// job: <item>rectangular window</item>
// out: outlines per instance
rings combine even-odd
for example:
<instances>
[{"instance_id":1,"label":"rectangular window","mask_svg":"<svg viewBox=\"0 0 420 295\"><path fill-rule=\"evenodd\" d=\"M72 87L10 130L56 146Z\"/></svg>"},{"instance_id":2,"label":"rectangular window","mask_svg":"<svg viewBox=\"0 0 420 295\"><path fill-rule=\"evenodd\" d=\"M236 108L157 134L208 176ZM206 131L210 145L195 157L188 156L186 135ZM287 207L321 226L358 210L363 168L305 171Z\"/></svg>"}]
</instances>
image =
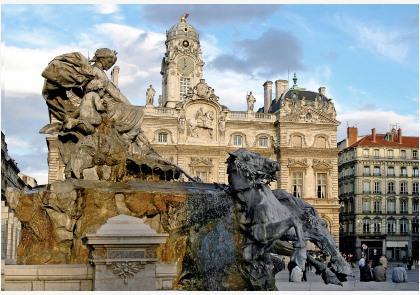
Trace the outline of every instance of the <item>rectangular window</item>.
<instances>
[{"instance_id":1,"label":"rectangular window","mask_svg":"<svg viewBox=\"0 0 420 295\"><path fill-rule=\"evenodd\" d=\"M208 172L206 171L201 170L197 170L195 174L196 174L196 176L200 178L203 182L207 182L208 181L207 176L208 178Z\"/></svg>"},{"instance_id":2,"label":"rectangular window","mask_svg":"<svg viewBox=\"0 0 420 295\"><path fill-rule=\"evenodd\" d=\"M164 132L162 132L158 134L158 142L161 143L166 143L167 141L168 134Z\"/></svg>"},{"instance_id":3,"label":"rectangular window","mask_svg":"<svg viewBox=\"0 0 420 295\"><path fill-rule=\"evenodd\" d=\"M375 220L374 223L374 232L376 233L380 233L381 231L381 221L379 220Z\"/></svg>"},{"instance_id":4,"label":"rectangular window","mask_svg":"<svg viewBox=\"0 0 420 295\"><path fill-rule=\"evenodd\" d=\"M395 213L395 200L388 200L387 205L387 212L390 213Z\"/></svg>"},{"instance_id":5,"label":"rectangular window","mask_svg":"<svg viewBox=\"0 0 420 295\"><path fill-rule=\"evenodd\" d=\"M354 226L352 222L350 222L349 225L349 233L353 233L353 230Z\"/></svg>"},{"instance_id":6,"label":"rectangular window","mask_svg":"<svg viewBox=\"0 0 420 295\"><path fill-rule=\"evenodd\" d=\"M363 219L363 232L365 233L369 233L370 231L370 221L369 219L365 219L364 221Z\"/></svg>"},{"instance_id":7,"label":"rectangular window","mask_svg":"<svg viewBox=\"0 0 420 295\"><path fill-rule=\"evenodd\" d=\"M400 220L400 232L403 233L407 233L408 231L408 220L404 219Z\"/></svg>"},{"instance_id":8,"label":"rectangular window","mask_svg":"<svg viewBox=\"0 0 420 295\"><path fill-rule=\"evenodd\" d=\"M402 214L406 213L404 214L408 213L408 201L406 200L400 200L400 213L404 213Z\"/></svg>"},{"instance_id":9,"label":"rectangular window","mask_svg":"<svg viewBox=\"0 0 420 295\"><path fill-rule=\"evenodd\" d=\"M375 149L374 152L374 156L375 158L379 158L379 149Z\"/></svg>"},{"instance_id":10,"label":"rectangular window","mask_svg":"<svg viewBox=\"0 0 420 295\"><path fill-rule=\"evenodd\" d=\"M181 77L180 80L180 94L181 100L185 99L186 96L188 92L188 90L190 86L190 78L185 78Z\"/></svg>"},{"instance_id":11,"label":"rectangular window","mask_svg":"<svg viewBox=\"0 0 420 295\"><path fill-rule=\"evenodd\" d=\"M363 155L364 157L368 157L369 155L369 149L364 149L363 151Z\"/></svg>"},{"instance_id":12,"label":"rectangular window","mask_svg":"<svg viewBox=\"0 0 420 295\"><path fill-rule=\"evenodd\" d=\"M387 172L387 176L394 176L395 174L394 167L388 167Z\"/></svg>"},{"instance_id":13,"label":"rectangular window","mask_svg":"<svg viewBox=\"0 0 420 295\"><path fill-rule=\"evenodd\" d=\"M413 193L412 191L413 194L417 194L420 192L418 191L419 183L417 182L413 182L413 191L412 189Z\"/></svg>"},{"instance_id":14,"label":"rectangular window","mask_svg":"<svg viewBox=\"0 0 420 295\"><path fill-rule=\"evenodd\" d=\"M400 185L400 194L408 194L408 186L407 182L401 182Z\"/></svg>"},{"instance_id":15,"label":"rectangular window","mask_svg":"<svg viewBox=\"0 0 420 295\"><path fill-rule=\"evenodd\" d=\"M401 158L405 159L406 157L406 151L405 150L401 150L401 152L400 153L402 154L400 154Z\"/></svg>"},{"instance_id":16,"label":"rectangular window","mask_svg":"<svg viewBox=\"0 0 420 295\"><path fill-rule=\"evenodd\" d=\"M419 171L418 167L413 167L413 177L418 177L419 175Z\"/></svg>"},{"instance_id":17,"label":"rectangular window","mask_svg":"<svg viewBox=\"0 0 420 295\"><path fill-rule=\"evenodd\" d=\"M393 150L388 150L387 153L388 158L393 158Z\"/></svg>"},{"instance_id":18,"label":"rectangular window","mask_svg":"<svg viewBox=\"0 0 420 295\"><path fill-rule=\"evenodd\" d=\"M388 220L387 225L388 234L389 233L395 233L396 225L395 227L396 223L395 225L395 220L392 219Z\"/></svg>"},{"instance_id":19,"label":"rectangular window","mask_svg":"<svg viewBox=\"0 0 420 295\"><path fill-rule=\"evenodd\" d=\"M370 212L370 201L368 200L363 200L363 212L366 213Z\"/></svg>"},{"instance_id":20,"label":"rectangular window","mask_svg":"<svg viewBox=\"0 0 420 295\"><path fill-rule=\"evenodd\" d=\"M395 194L395 187L394 182L388 182L388 194Z\"/></svg>"},{"instance_id":21,"label":"rectangular window","mask_svg":"<svg viewBox=\"0 0 420 295\"><path fill-rule=\"evenodd\" d=\"M380 171L380 167L376 166L374 168L374 176L380 176L381 175Z\"/></svg>"},{"instance_id":22,"label":"rectangular window","mask_svg":"<svg viewBox=\"0 0 420 295\"><path fill-rule=\"evenodd\" d=\"M413 150L412 153L412 155L413 159L417 159L418 157L418 151L417 150Z\"/></svg>"},{"instance_id":23,"label":"rectangular window","mask_svg":"<svg viewBox=\"0 0 420 295\"><path fill-rule=\"evenodd\" d=\"M400 176L403 177L407 177L407 168L405 167L401 167L400 170L401 171Z\"/></svg>"},{"instance_id":24,"label":"rectangular window","mask_svg":"<svg viewBox=\"0 0 420 295\"><path fill-rule=\"evenodd\" d=\"M268 147L268 138L264 136L265 137L259 137L259 140L258 140L260 148L261 147Z\"/></svg>"},{"instance_id":25,"label":"rectangular window","mask_svg":"<svg viewBox=\"0 0 420 295\"><path fill-rule=\"evenodd\" d=\"M374 212L376 213L380 213L381 211L381 201L374 201Z\"/></svg>"},{"instance_id":26,"label":"rectangular window","mask_svg":"<svg viewBox=\"0 0 420 295\"><path fill-rule=\"evenodd\" d=\"M363 182L363 193L370 193L370 182Z\"/></svg>"},{"instance_id":27,"label":"rectangular window","mask_svg":"<svg viewBox=\"0 0 420 295\"><path fill-rule=\"evenodd\" d=\"M366 176L370 176L370 167L368 166L364 166L363 175Z\"/></svg>"},{"instance_id":28,"label":"rectangular window","mask_svg":"<svg viewBox=\"0 0 420 295\"><path fill-rule=\"evenodd\" d=\"M418 228L419 229L418 219L413 219L412 224L412 233L417 233L419 232Z\"/></svg>"},{"instance_id":29,"label":"rectangular window","mask_svg":"<svg viewBox=\"0 0 420 295\"><path fill-rule=\"evenodd\" d=\"M326 198L327 196L327 174L325 173L317 173L317 197L320 198Z\"/></svg>"},{"instance_id":30,"label":"rectangular window","mask_svg":"<svg viewBox=\"0 0 420 295\"><path fill-rule=\"evenodd\" d=\"M303 172L292 172L292 187L291 189L293 196L300 198L302 198L303 178Z\"/></svg>"},{"instance_id":31,"label":"rectangular window","mask_svg":"<svg viewBox=\"0 0 420 295\"><path fill-rule=\"evenodd\" d=\"M376 194L380 194L381 192L380 186L380 182L376 181L374 183L374 193Z\"/></svg>"},{"instance_id":32,"label":"rectangular window","mask_svg":"<svg viewBox=\"0 0 420 295\"><path fill-rule=\"evenodd\" d=\"M240 135L234 135L234 145L237 146L242 146L243 142L243 137Z\"/></svg>"},{"instance_id":33,"label":"rectangular window","mask_svg":"<svg viewBox=\"0 0 420 295\"><path fill-rule=\"evenodd\" d=\"M413 200L413 206L412 210L413 208L413 213L418 213L419 211L419 201L417 200Z\"/></svg>"}]
</instances>

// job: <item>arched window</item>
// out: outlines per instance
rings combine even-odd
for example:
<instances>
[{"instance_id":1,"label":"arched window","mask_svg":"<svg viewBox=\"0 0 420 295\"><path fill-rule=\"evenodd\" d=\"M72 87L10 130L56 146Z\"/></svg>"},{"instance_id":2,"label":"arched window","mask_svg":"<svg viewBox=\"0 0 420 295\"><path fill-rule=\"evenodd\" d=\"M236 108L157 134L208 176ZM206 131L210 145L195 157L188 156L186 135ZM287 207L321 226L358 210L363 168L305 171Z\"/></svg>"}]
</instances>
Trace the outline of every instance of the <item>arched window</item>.
<instances>
[{"instance_id":1,"label":"arched window","mask_svg":"<svg viewBox=\"0 0 420 295\"><path fill-rule=\"evenodd\" d=\"M400 232L401 234L405 234L408 233L408 219L404 218L399 220L401 221L399 222L400 226Z\"/></svg>"},{"instance_id":2,"label":"arched window","mask_svg":"<svg viewBox=\"0 0 420 295\"><path fill-rule=\"evenodd\" d=\"M370 233L370 220L369 218L365 218L363 221L363 233Z\"/></svg>"},{"instance_id":3,"label":"arched window","mask_svg":"<svg viewBox=\"0 0 420 295\"><path fill-rule=\"evenodd\" d=\"M404 195L408 194L408 183L405 181L401 182L400 183L400 194L404 194Z\"/></svg>"},{"instance_id":4,"label":"arched window","mask_svg":"<svg viewBox=\"0 0 420 295\"><path fill-rule=\"evenodd\" d=\"M166 132L159 132L158 135L158 142L161 143L167 143L168 141L168 133Z\"/></svg>"},{"instance_id":5,"label":"arched window","mask_svg":"<svg viewBox=\"0 0 420 295\"><path fill-rule=\"evenodd\" d=\"M374 233L380 233L381 231L381 219L379 218L375 218L374 221L373 227L374 227L373 229Z\"/></svg>"},{"instance_id":6,"label":"arched window","mask_svg":"<svg viewBox=\"0 0 420 295\"><path fill-rule=\"evenodd\" d=\"M390 234L395 233L396 231L396 222L394 218L389 218L387 221L387 233Z\"/></svg>"},{"instance_id":7,"label":"arched window","mask_svg":"<svg viewBox=\"0 0 420 295\"><path fill-rule=\"evenodd\" d=\"M388 181L388 191L387 189L388 194L395 194L395 186L394 182L390 181L389 183Z\"/></svg>"},{"instance_id":8,"label":"arched window","mask_svg":"<svg viewBox=\"0 0 420 295\"><path fill-rule=\"evenodd\" d=\"M408 199L400 199L400 213L405 214L409 213L408 212Z\"/></svg>"}]
</instances>

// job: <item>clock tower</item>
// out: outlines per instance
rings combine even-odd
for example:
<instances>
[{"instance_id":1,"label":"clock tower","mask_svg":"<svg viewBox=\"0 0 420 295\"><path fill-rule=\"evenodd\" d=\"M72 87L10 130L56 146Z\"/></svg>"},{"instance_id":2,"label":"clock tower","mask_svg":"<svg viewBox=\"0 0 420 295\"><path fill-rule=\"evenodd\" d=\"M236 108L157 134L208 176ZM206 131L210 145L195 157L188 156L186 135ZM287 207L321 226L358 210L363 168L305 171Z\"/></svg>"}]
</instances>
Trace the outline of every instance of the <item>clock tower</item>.
<instances>
[{"instance_id":1,"label":"clock tower","mask_svg":"<svg viewBox=\"0 0 420 295\"><path fill-rule=\"evenodd\" d=\"M191 25L187 23L187 14L181 17L180 21L171 28L166 34L167 38L165 43L166 47L165 55L162 61L161 69L162 79L162 88L163 106L173 108L179 102L183 100L189 88L192 88L202 79L204 62L202 61L201 50L198 32Z\"/></svg>"}]
</instances>

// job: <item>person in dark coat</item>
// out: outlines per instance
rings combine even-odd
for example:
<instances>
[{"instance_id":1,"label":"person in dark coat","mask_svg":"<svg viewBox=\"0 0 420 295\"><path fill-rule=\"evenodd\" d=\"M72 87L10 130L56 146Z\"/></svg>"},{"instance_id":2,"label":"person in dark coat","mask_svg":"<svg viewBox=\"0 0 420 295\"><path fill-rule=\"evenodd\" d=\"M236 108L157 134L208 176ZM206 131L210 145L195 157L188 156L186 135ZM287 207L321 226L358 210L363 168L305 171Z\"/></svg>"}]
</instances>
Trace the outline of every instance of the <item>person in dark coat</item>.
<instances>
[{"instance_id":1,"label":"person in dark coat","mask_svg":"<svg viewBox=\"0 0 420 295\"><path fill-rule=\"evenodd\" d=\"M362 267L360 271L360 281L363 282L373 281L373 276L371 266L372 268L372 260L368 260L370 261Z\"/></svg>"},{"instance_id":2,"label":"person in dark coat","mask_svg":"<svg viewBox=\"0 0 420 295\"><path fill-rule=\"evenodd\" d=\"M293 268L297 266L297 265L294 261L290 261L287 266L287 268L289 272L289 281L291 281L291 275Z\"/></svg>"}]
</instances>

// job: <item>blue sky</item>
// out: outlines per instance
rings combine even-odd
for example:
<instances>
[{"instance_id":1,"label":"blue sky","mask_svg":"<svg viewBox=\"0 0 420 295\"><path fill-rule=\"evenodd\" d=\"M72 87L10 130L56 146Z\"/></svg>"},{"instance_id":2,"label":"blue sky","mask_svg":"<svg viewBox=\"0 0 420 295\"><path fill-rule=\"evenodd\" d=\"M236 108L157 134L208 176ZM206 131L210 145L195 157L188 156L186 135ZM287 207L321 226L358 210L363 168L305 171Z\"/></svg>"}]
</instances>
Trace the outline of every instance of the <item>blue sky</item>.
<instances>
[{"instance_id":1,"label":"blue sky","mask_svg":"<svg viewBox=\"0 0 420 295\"><path fill-rule=\"evenodd\" d=\"M49 61L59 54L76 51L91 55L98 47L109 47L119 52L117 64L121 67L120 87L133 104L144 105L146 87L151 83L160 94L160 64L164 51L165 31L178 21L181 13L190 12L188 21L199 31L205 64L204 76L224 104L232 110L246 110L246 91L254 91L258 107L263 105L263 83L267 80L287 79L288 68L291 76L296 72L299 86L315 91L321 86L326 86L328 96L333 98L341 125L338 132L338 141L344 138L347 125L358 126L361 134L366 134L375 126L379 132L386 132L392 124L398 123L405 135L418 135L419 63L419 20L417 5L209 5L119 5L112 4L96 5L37 5L1 5L2 74L1 128L5 132L10 154L16 159L23 173L34 176L42 183L46 182L47 160L45 137L37 131L48 122L47 108L41 94L43 80L40 74Z\"/></svg>"}]
</instances>

